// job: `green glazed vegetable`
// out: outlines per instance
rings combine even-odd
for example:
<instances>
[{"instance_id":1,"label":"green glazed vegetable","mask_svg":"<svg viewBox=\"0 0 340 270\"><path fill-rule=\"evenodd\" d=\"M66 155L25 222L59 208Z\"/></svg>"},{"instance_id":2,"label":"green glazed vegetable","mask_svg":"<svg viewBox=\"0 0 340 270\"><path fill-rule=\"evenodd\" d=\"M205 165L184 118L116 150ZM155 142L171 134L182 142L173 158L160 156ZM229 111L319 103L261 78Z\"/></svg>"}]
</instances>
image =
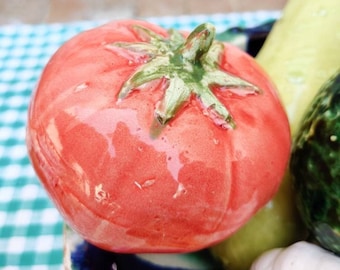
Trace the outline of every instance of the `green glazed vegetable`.
<instances>
[{"instance_id":1,"label":"green glazed vegetable","mask_svg":"<svg viewBox=\"0 0 340 270\"><path fill-rule=\"evenodd\" d=\"M297 194L298 204L302 217L311 233L322 246L340 255L340 69L320 90L313 101L303 120L293 148L290 165L293 182L296 188Z\"/></svg>"}]
</instances>

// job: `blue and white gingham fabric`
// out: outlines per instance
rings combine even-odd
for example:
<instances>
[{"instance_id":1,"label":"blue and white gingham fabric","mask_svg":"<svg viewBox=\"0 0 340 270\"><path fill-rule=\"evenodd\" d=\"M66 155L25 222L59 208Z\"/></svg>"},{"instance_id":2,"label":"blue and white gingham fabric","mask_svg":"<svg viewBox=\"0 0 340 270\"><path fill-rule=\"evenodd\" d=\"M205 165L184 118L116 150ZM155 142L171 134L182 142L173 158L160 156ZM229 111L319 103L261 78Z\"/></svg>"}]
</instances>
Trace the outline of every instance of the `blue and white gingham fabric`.
<instances>
[{"instance_id":1,"label":"blue and white gingham fabric","mask_svg":"<svg viewBox=\"0 0 340 270\"><path fill-rule=\"evenodd\" d=\"M62 229L63 221L47 196L39 182L31 166L27 155L25 141L25 127L27 116L27 107L33 90L45 64L60 45L73 36L80 32L99 25L105 22L82 21L62 24L34 25L8 25L0 26L0 269L7 270L44 270L63 269L62 263L63 251L63 233ZM166 28L173 28L187 30L191 30L199 24L207 21L214 24L218 32L234 26L251 27L272 19L277 19L281 13L277 11L270 12L260 11L246 13L224 14L151 18L146 18L151 22L158 24Z\"/></svg>"}]
</instances>

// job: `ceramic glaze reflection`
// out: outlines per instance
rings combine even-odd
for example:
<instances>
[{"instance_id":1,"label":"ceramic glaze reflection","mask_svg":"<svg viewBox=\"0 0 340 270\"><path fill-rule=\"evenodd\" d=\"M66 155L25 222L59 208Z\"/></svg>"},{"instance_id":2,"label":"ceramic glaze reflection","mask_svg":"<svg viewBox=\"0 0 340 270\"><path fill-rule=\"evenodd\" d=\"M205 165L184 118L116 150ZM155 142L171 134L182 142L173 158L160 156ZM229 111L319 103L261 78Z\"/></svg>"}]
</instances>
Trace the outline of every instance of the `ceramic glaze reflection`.
<instances>
[{"instance_id":1,"label":"ceramic glaze reflection","mask_svg":"<svg viewBox=\"0 0 340 270\"><path fill-rule=\"evenodd\" d=\"M110 136L116 131L117 124L120 123L127 126L132 136L136 136L141 141L154 149L158 152L165 153L167 165L168 169L172 176L174 181L178 182L178 174L183 165L180 160L178 152L176 148L170 146L165 135L160 138L151 138L149 130L144 130L140 129L137 117L137 111L130 109L126 109L106 108L99 111L95 109L86 109L74 107L65 111L69 113L82 123L91 127L107 141L108 146L107 150L111 157L115 158L115 143ZM142 148L137 149L142 152Z\"/></svg>"}]
</instances>

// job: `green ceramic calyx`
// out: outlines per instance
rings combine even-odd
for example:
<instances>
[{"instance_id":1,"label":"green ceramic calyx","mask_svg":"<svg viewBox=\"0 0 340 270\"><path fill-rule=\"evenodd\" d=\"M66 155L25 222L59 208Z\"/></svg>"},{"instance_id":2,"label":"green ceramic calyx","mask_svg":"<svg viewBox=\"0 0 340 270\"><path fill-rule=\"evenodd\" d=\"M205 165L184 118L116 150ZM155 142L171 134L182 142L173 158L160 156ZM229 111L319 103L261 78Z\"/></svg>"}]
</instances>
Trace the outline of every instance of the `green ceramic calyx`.
<instances>
[{"instance_id":1,"label":"green ceramic calyx","mask_svg":"<svg viewBox=\"0 0 340 270\"><path fill-rule=\"evenodd\" d=\"M225 88L236 88L246 92L243 94L253 94L261 91L256 86L240 78L220 69L219 60L224 51L224 43L215 41L215 29L213 25L206 23L200 25L185 39L180 32L173 30L168 30L169 36L166 38L148 29L138 25L133 25L133 30L140 39L140 42L117 42L111 45L126 50L147 55L147 59L145 64L140 65L122 87L119 94L119 99L122 100L133 90L144 84L157 79L165 78L167 81L167 85L164 96L155 109L155 116L159 123L164 125L175 116L176 113L187 100L193 95L200 100L202 106L215 123L225 128L234 128L236 124L227 108L222 104L211 90L210 86L219 86Z\"/></svg>"}]
</instances>

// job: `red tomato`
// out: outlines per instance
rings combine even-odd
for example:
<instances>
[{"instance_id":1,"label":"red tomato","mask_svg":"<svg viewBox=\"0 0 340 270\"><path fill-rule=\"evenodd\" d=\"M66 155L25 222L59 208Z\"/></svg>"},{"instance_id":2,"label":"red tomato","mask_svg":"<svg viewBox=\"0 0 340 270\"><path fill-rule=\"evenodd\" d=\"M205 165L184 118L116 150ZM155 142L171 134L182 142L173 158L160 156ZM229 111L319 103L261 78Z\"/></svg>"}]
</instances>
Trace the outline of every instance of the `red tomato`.
<instances>
[{"instance_id":1,"label":"red tomato","mask_svg":"<svg viewBox=\"0 0 340 270\"><path fill-rule=\"evenodd\" d=\"M209 246L229 236L247 221L254 213L271 199L280 184L288 160L290 147L290 131L285 112L269 78L250 56L229 44L210 42L212 27L198 29L184 45L180 42L183 37L174 35L174 44L169 41L169 32L159 27L145 22L128 20L113 22L80 34L64 44L55 54L45 68L30 105L27 135L27 143L30 157L39 178L67 223L86 240L102 248L117 252L188 252ZM178 97L176 101L177 107L163 114L164 108L171 104L171 98L163 98L168 86ZM236 83L231 81L224 86L219 85L219 77L228 73L227 79L236 78ZM207 48L213 43L219 54ZM147 73L137 73L145 67ZM207 78L202 75L215 71ZM151 76L146 83L143 76ZM213 61L207 57L209 51ZM174 54L167 52L173 48ZM128 80L135 74L134 80ZM156 63L153 70L151 63Z\"/></svg>"}]
</instances>

